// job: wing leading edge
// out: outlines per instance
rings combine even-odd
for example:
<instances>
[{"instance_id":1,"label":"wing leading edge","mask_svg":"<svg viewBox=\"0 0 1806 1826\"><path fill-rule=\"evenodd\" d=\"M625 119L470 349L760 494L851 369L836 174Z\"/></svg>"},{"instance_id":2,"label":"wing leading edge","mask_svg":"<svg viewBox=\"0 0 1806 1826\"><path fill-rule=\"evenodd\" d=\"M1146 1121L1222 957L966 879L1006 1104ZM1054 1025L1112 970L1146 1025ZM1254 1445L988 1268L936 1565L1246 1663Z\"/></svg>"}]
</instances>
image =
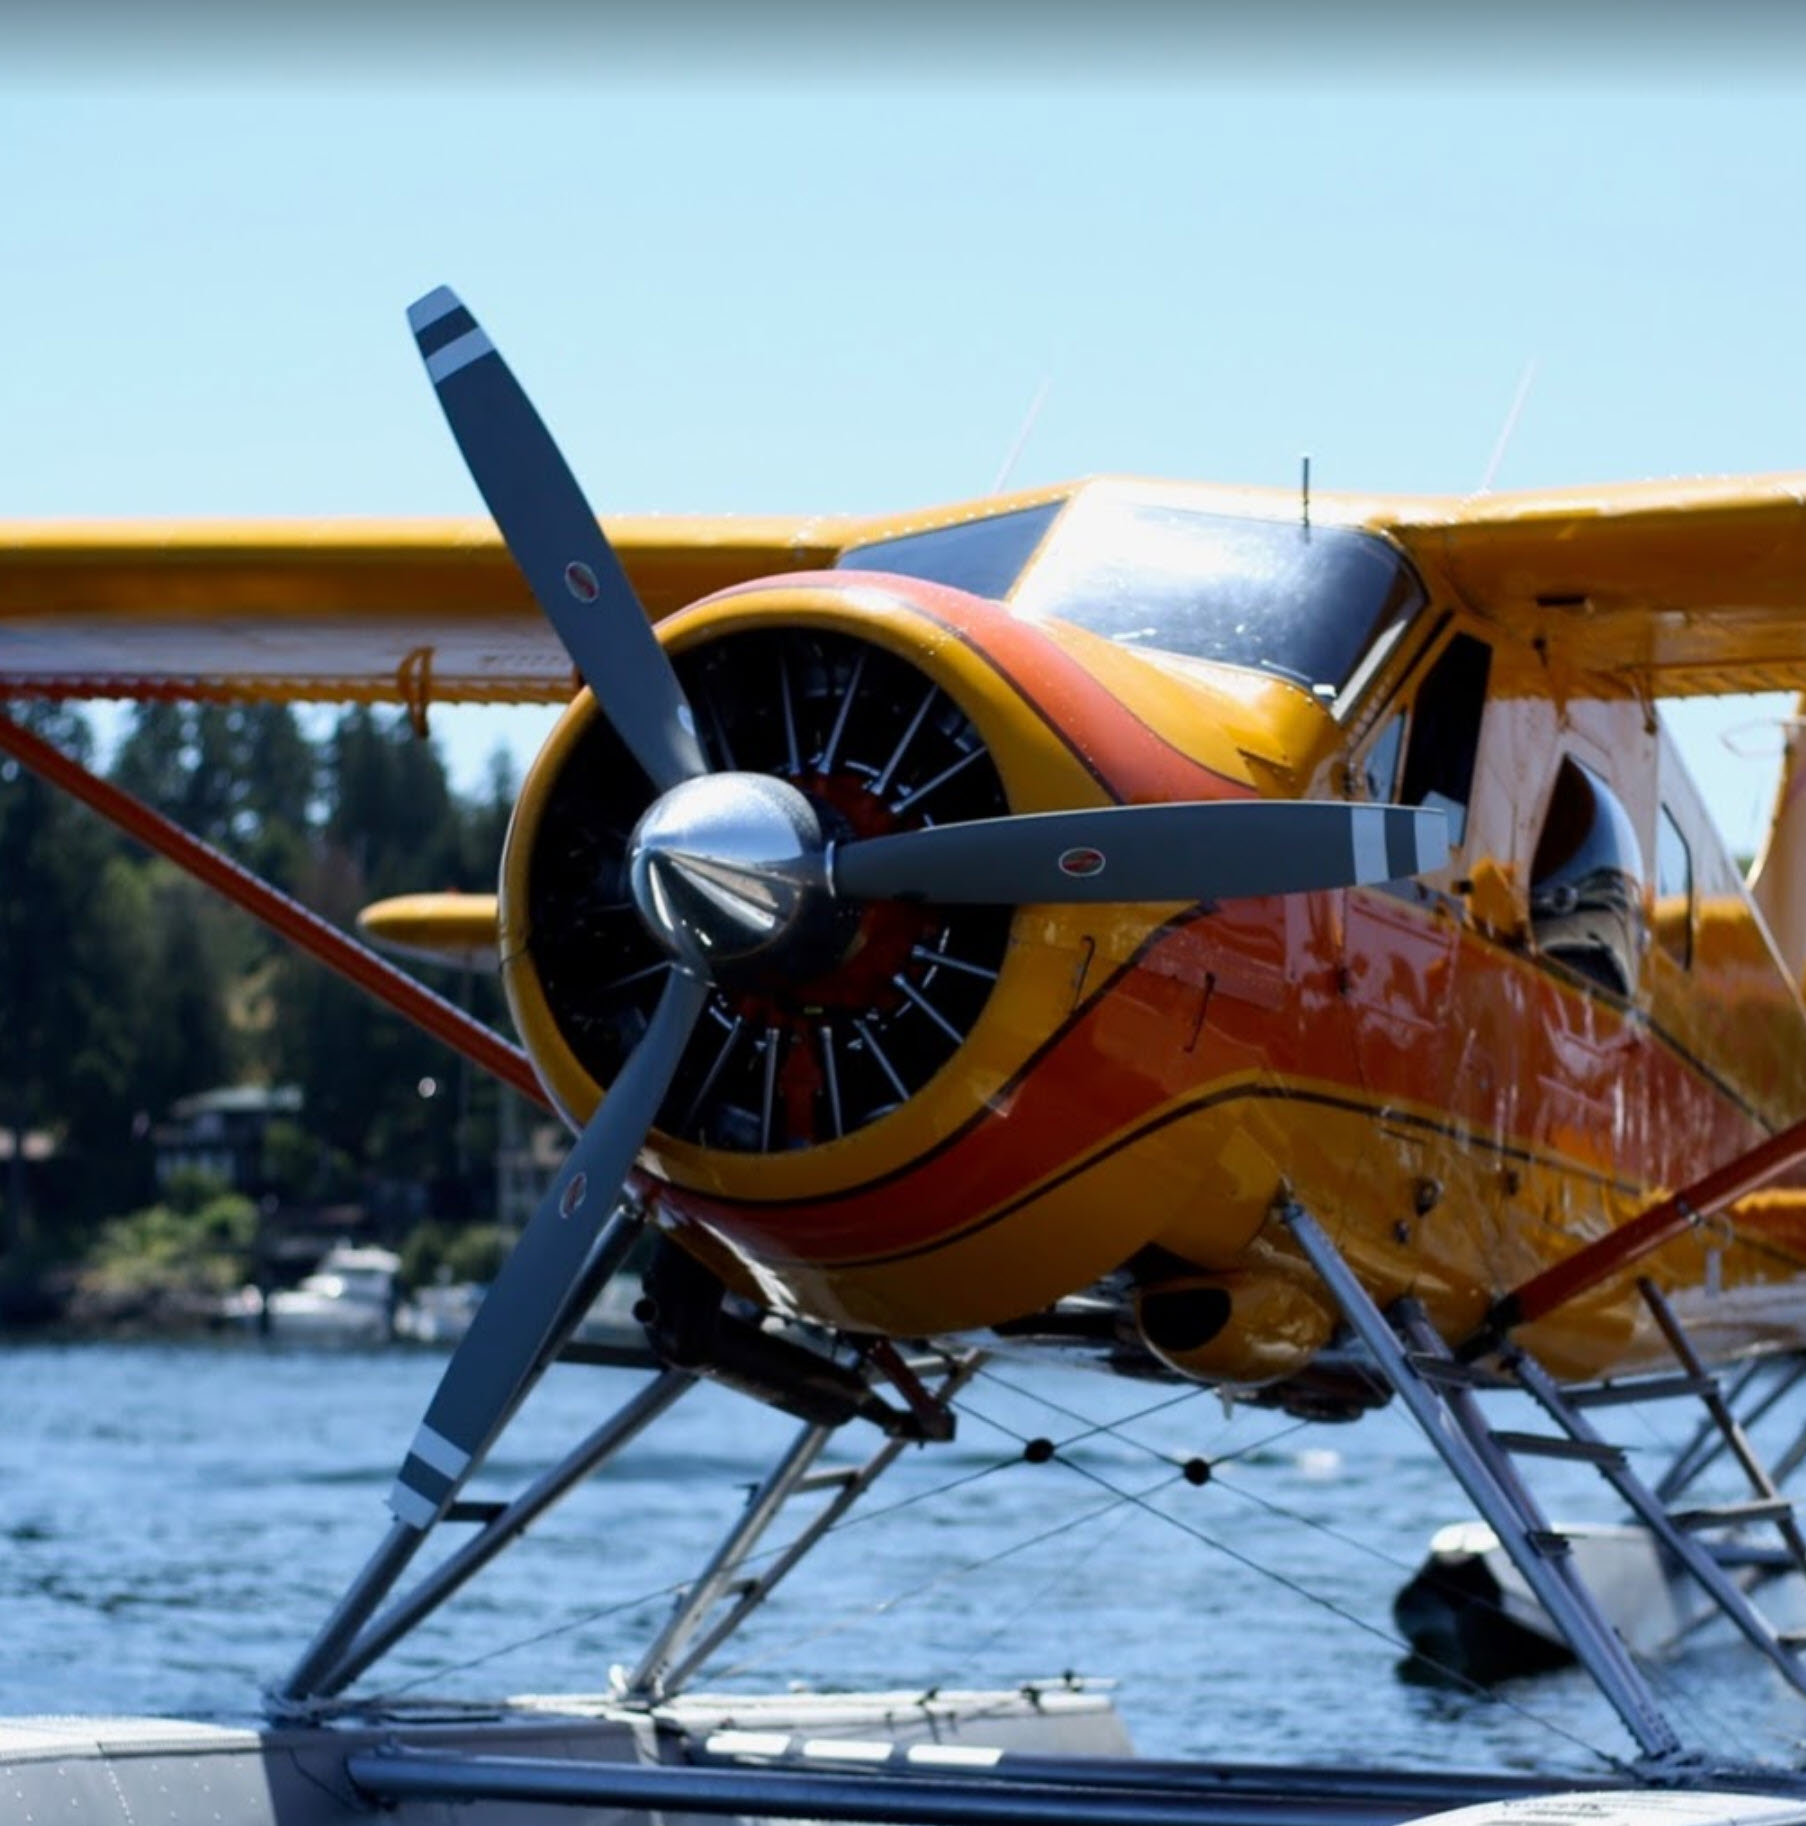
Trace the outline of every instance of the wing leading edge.
<instances>
[{"instance_id":1,"label":"wing leading edge","mask_svg":"<svg viewBox=\"0 0 1806 1826\"><path fill-rule=\"evenodd\" d=\"M490 522L475 520L0 524L0 696L427 702L563 702L574 689L571 667ZM610 519L608 533L653 619L727 584L831 564L853 522L799 518L642 516Z\"/></svg>"},{"instance_id":2,"label":"wing leading edge","mask_svg":"<svg viewBox=\"0 0 1806 1826\"><path fill-rule=\"evenodd\" d=\"M1433 579L1440 579L1479 612L1539 646L1552 666L1654 697L1806 689L1806 471L1761 477L1682 480L1411 504L1393 517L1375 517Z\"/></svg>"},{"instance_id":3,"label":"wing leading edge","mask_svg":"<svg viewBox=\"0 0 1806 1826\"><path fill-rule=\"evenodd\" d=\"M475 520L0 524L0 695L398 702L562 702L572 692L572 672L490 522ZM1655 697L1806 688L1806 471L1762 477L1686 480L1458 498L1317 495L1312 517L1387 533L1409 553L1433 587L1538 647L1554 669L1614 690ZM829 567L845 548L901 531L973 518L1017 503L1013 495L892 520L814 517L610 517L607 532L653 620L713 590L767 576ZM1296 510L1280 491L1196 487L1199 507L1271 517Z\"/></svg>"}]
</instances>

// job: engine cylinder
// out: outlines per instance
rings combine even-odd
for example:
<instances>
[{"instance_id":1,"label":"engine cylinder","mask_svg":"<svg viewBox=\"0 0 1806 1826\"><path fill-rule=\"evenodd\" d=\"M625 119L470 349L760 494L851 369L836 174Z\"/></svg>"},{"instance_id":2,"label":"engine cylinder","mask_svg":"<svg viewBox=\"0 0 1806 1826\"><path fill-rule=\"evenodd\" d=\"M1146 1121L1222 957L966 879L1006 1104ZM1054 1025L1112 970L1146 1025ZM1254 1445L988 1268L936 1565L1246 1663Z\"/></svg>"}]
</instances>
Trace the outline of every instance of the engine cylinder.
<instances>
[{"instance_id":1,"label":"engine cylinder","mask_svg":"<svg viewBox=\"0 0 1806 1826\"><path fill-rule=\"evenodd\" d=\"M957 1052L988 1000L1008 943L1010 908L826 901L797 944L749 947L730 967L711 971L713 990L656 1122L665 1136L715 1151L768 1154L827 1145L877 1121L921 1089ZM803 797L824 831L854 839L1007 812L1001 775L969 715L938 682L892 650L840 629L767 623L730 629L673 652L710 769L743 777L769 774ZM503 864L504 977L517 1023L567 1117L581 1122L643 1034L661 990L668 950L648 928L632 891L635 834L654 795L649 781L584 693L548 744L520 797ZM510 904L510 889L524 889L524 907Z\"/></svg>"}]
</instances>

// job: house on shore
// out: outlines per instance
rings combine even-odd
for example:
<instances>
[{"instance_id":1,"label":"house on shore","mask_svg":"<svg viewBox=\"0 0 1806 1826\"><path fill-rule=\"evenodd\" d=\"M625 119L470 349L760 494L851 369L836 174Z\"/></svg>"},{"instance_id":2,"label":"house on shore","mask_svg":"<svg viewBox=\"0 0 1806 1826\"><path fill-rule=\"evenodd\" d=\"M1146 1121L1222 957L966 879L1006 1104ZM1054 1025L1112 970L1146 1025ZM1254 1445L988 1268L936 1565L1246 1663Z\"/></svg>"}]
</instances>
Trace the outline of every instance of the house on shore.
<instances>
[{"instance_id":1,"label":"house on shore","mask_svg":"<svg viewBox=\"0 0 1806 1826\"><path fill-rule=\"evenodd\" d=\"M274 1174L266 1152L269 1131L274 1122L295 1120L303 1108L303 1095L299 1086L226 1086L185 1097L174 1105L167 1120L152 1129L156 1181L165 1188L176 1174L190 1170L203 1171L246 1196L258 1197L268 1189Z\"/></svg>"}]
</instances>

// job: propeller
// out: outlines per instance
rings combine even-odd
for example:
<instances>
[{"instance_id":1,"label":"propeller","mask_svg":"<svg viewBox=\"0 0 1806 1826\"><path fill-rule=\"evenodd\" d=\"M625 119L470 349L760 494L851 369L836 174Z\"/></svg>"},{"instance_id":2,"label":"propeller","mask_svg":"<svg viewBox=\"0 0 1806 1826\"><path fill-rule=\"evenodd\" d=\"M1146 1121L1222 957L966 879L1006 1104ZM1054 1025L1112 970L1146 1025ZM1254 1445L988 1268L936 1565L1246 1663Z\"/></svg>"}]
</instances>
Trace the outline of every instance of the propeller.
<instances>
[{"instance_id":1,"label":"propeller","mask_svg":"<svg viewBox=\"0 0 1806 1826\"><path fill-rule=\"evenodd\" d=\"M837 893L861 899L894 898L983 903L1183 901L1331 889L1403 878L1440 867L1447 861L1446 820L1435 810L1328 802L1252 800L1124 806L974 820L856 841L832 851L832 886Z\"/></svg>"},{"instance_id":2,"label":"propeller","mask_svg":"<svg viewBox=\"0 0 1806 1826\"><path fill-rule=\"evenodd\" d=\"M611 725L660 791L706 771L690 706L623 569L538 413L476 320L449 288L439 287L409 307L409 324L459 448L514 560Z\"/></svg>"},{"instance_id":3,"label":"propeller","mask_svg":"<svg viewBox=\"0 0 1806 1826\"><path fill-rule=\"evenodd\" d=\"M592 1284L626 1252L633 1226L609 1221L714 985L748 965L803 981L836 964L857 928L857 903L880 898L993 903L1183 901L1331 889L1398 878L1440 867L1447 859L1446 824L1438 811L1314 802L1240 801L1127 806L1002 817L837 843L836 822L793 785L765 774L708 773L684 691L619 562L540 417L478 323L451 290L440 287L410 307L409 322L455 438L517 564L609 722L650 780L654 795L630 842L626 878L639 917L672 957L668 978L647 1029L571 1150L447 1367L388 1499L400 1523L424 1530L442 1513L507 1421L564 1323L576 1284Z\"/></svg>"}]
</instances>

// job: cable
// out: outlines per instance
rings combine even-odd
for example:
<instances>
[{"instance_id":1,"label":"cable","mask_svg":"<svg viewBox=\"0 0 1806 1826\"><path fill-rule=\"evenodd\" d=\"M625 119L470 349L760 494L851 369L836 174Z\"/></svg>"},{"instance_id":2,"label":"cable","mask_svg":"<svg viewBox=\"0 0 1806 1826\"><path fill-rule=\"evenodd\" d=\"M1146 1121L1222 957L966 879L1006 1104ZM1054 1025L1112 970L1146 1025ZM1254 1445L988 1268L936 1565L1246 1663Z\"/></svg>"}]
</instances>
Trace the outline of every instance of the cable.
<instances>
[{"instance_id":1,"label":"cable","mask_svg":"<svg viewBox=\"0 0 1806 1826\"><path fill-rule=\"evenodd\" d=\"M1220 1454L1209 1459L1211 1480L1222 1482L1223 1488L1296 1525L1312 1528L1327 1538L1356 1551L1408 1577L1416 1572L1416 1567L1381 1548L1304 1513L1289 1508L1232 1480L1220 1480L1221 1467L1260 1451L1310 1423L1299 1421L1262 1441L1251 1444L1237 1452ZM1676 1712L1690 1717L1697 1725L1702 1719L1718 1738L1739 1744L1751 1755L1751 1741L1734 1724L1691 1696L1677 1681L1645 1656L1637 1657L1647 1679L1668 1699ZM1089 1426L1091 1431L1108 1434L1169 1463L1163 1451L1117 1430L1121 1426L1175 1404L1169 1400L1112 1424L1094 1423L1072 1409L987 1370L980 1374L1027 1399L1039 1399L1045 1406ZM1495 1692L1444 1666L1408 1643L1398 1643L1405 1653L1491 1700L1509 1705ZM1502 1600L1486 1598L1475 1592L1469 1601L1501 1619L1510 1616ZM968 1408L975 1417L1001 1431L1009 1432L997 1421ZM1333 1612L1361 1624L1359 1619L1331 1604ZM1088 1476L1096 1475L1066 1460L1070 1466ZM1546 1723L1528 1709L1522 1709L1525 1716ZM1056 1457L1064 1452L1064 1443L1053 1450ZM1271 1573L1278 1582L1287 1583L1281 1574ZM1712 1741L1708 1733L1700 1732L1702 1741ZM1382 1640L1397 1641L1381 1632ZM1216 1543L1224 1553L1233 1551Z\"/></svg>"},{"instance_id":2,"label":"cable","mask_svg":"<svg viewBox=\"0 0 1806 1826\"><path fill-rule=\"evenodd\" d=\"M1012 1610L1001 1617L992 1629L964 1651L963 1659L970 1663L978 1663L995 1644L1012 1632L1023 1617L1043 1610L1054 1595L1077 1578L1090 1575L1092 1563L1075 1556L1070 1558L1046 1581ZM1097 1550L1114 1541L1127 1525L1140 1519L1142 1512L1133 1505L1125 1503L1121 1507L1122 1513L1106 1528L1101 1528L1094 1545Z\"/></svg>"},{"instance_id":3,"label":"cable","mask_svg":"<svg viewBox=\"0 0 1806 1826\"><path fill-rule=\"evenodd\" d=\"M449 1675L463 1673L610 1617L634 1610L660 1599L674 1598L689 1587L693 1580L685 1579L613 1604L599 1607L524 1637L514 1639L475 1656L459 1661L443 1662L412 1679L386 1689L366 1702L372 1708Z\"/></svg>"},{"instance_id":4,"label":"cable","mask_svg":"<svg viewBox=\"0 0 1806 1826\"><path fill-rule=\"evenodd\" d=\"M1213 1476L1213 1481L1228 1491L1295 1525L1311 1528L1343 1546L1354 1550L1409 1576L1417 1569L1385 1550L1232 1481ZM1751 1742L1738 1728L1689 1694L1680 1683L1646 1655L1635 1656L1646 1678L1663 1693L1674 1708L1740 1744L1752 1755ZM1502 1601L1471 1592L1467 1601L1501 1619L1510 1615ZM1431 1666L1441 1665L1407 1644L1407 1652ZM1711 1741L1702 1731L1701 1741ZM1491 1696L1493 1689L1481 1688Z\"/></svg>"},{"instance_id":5,"label":"cable","mask_svg":"<svg viewBox=\"0 0 1806 1826\"><path fill-rule=\"evenodd\" d=\"M414 1691L432 1681L468 1671L595 1623L683 1593L693 1581L687 1578L577 1615L529 1635L516 1638L465 1660L442 1662L418 1676L373 1697L371 1705ZM1020 1454L1012 1454L926 1490L913 1493L879 1510L855 1510L828 1529L826 1538L958 1490L1020 1463ZM745 1557L745 1566L752 1569L786 1551L788 1542L765 1546ZM989 1565L1014 1550L1006 1549L1004 1554L976 1564ZM1028 1547L1049 1536L1039 1536L1021 1545ZM903 1602L910 1594L905 1592L889 1602ZM863 1611L857 1614L882 1614L883 1603L873 1612ZM957 1570L942 1577L959 1576ZM1199 1391L1187 1390L1187 1397Z\"/></svg>"},{"instance_id":6,"label":"cable","mask_svg":"<svg viewBox=\"0 0 1806 1826\"><path fill-rule=\"evenodd\" d=\"M1027 1389L1000 1375L987 1365L979 1371L979 1376L1081 1424L1087 1431L1057 1445L1056 1451L1098 1434L1114 1437L1164 1463L1172 1463L1165 1451L1120 1430L1124 1427L1186 1403L1210 1392L1201 1386L1189 1388L1113 1422L1097 1422L1035 1390ZM1268 1449L1313 1423L1297 1418L1272 1433L1241 1448L1210 1459L1213 1466L1233 1462ZM964 1411L968 1411L963 1399L957 1405Z\"/></svg>"},{"instance_id":7,"label":"cable","mask_svg":"<svg viewBox=\"0 0 1806 1826\"><path fill-rule=\"evenodd\" d=\"M1012 1543L990 1555L935 1574L928 1579L876 1603L846 1612L837 1621L784 1645L784 1652L829 1638L870 1617L882 1615L940 1585L992 1567L1012 1557L1101 1518L1138 1499L1130 1493L1115 1491L1111 1502L1055 1524L1035 1534ZM719 1671L719 1678L732 1678L764 1664L779 1651L774 1647ZM1148 1487L1149 1496L1179 1481L1179 1473Z\"/></svg>"},{"instance_id":8,"label":"cable","mask_svg":"<svg viewBox=\"0 0 1806 1826\"><path fill-rule=\"evenodd\" d=\"M1285 1574L1263 1564L1182 1519L1150 1504L1144 1495L1122 1491L1101 1475L1076 1460L1061 1457L1058 1462L1124 1501L1135 1503L1204 1545L1228 1557L1241 1566L1321 1608L1400 1653L1418 1658L1479 1698L1502 1707L1568 1741L1620 1774L1631 1773L1624 1761L1567 1728L1413 1649L1410 1644ZM968 1401L962 1409L1007 1435L1022 1438L1014 1430L972 1408ZM1180 1473L1166 1483L1178 1481Z\"/></svg>"}]
</instances>

